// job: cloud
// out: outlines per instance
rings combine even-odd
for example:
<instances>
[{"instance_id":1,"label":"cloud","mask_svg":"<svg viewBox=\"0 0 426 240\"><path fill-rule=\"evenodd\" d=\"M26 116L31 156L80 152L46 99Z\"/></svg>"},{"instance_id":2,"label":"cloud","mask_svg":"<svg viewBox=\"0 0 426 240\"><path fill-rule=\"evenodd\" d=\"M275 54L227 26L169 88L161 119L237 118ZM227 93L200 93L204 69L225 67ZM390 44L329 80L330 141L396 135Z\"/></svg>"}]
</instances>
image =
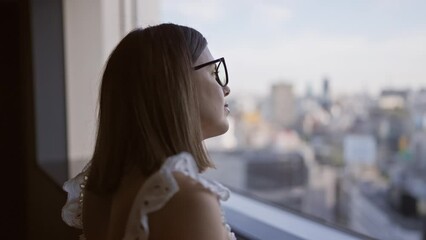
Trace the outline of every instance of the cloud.
<instances>
[{"instance_id":1,"label":"cloud","mask_svg":"<svg viewBox=\"0 0 426 240\"><path fill-rule=\"evenodd\" d=\"M251 4L251 14L253 18L262 23L265 24L279 25L289 20L294 16L291 10L283 5L268 1L260 1L256 0L258 1L253 1L253 4Z\"/></svg>"},{"instance_id":2,"label":"cloud","mask_svg":"<svg viewBox=\"0 0 426 240\"><path fill-rule=\"evenodd\" d=\"M216 22L217 18L223 18L225 13L227 4L224 0L214 0L216 1L208 0L185 0L175 1L168 0L162 1L163 9L166 13L165 15L173 17L174 16L178 19L184 19L190 22L197 23L195 22L207 23L211 23Z\"/></svg>"},{"instance_id":3,"label":"cloud","mask_svg":"<svg viewBox=\"0 0 426 240\"><path fill-rule=\"evenodd\" d=\"M163 0L164 15L173 21L195 27L205 35L211 44L209 47L213 54L218 54L226 57L230 75L230 85L243 90L250 90L268 92L269 84L283 78L291 82L303 92L304 84L309 81L315 86L320 86L320 80L326 75L330 77L333 90L340 91L350 91L368 88L376 91L384 86L421 86L426 78L426 69L422 66L426 61L426 33L422 27L401 30L386 31L378 29L362 31L344 29L345 24L332 26L336 31L331 31L316 28L312 29L307 19L313 19L311 15L303 17L307 6L291 5L291 8L280 0L211 1L205 0ZM327 25L327 19L318 18L321 24ZM395 0L391 7L401 3ZM372 20L373 25L381 21Z\"/></svg>"},{"instance_id":4,"label":"cloud","mask_svg":"<svg viewBox=\"0 0 426 240\"><path fill-rule=\"evenodd\" d=\"M166 0L162 0L161 3L163 12L162 13L164 20L165 17L175 22L183 22L192 25L213 24L221 21L232 25L237 22L241 24L241 27L245 26L249 26L266 28L270 28L278 26L293 18L293 12L282 4L271 1L252 0L240 1L210 0L182 0L178 1Z\"/></svg>"},{"instance_id":5,"label":"cloud","mask_svg":"<svg viewBox=\"0 0 426 240\"><path fill-rule=\"evenodd\" d=\"M416 87L425 86L426 70L423 65L426 61L426 35L412 35L380 41L373 41L360 37L348 37L326 36L315 34L308 34L296 38L284 39L274 42L266 42L262 46L247 42L221 51L226 56L230 75L230 83L236 87L242 86L246 90L267 92L270 84L280 79L293 83L298 91L303 92L306 82L310 82L319 88L321 79L326 75L330 77L333 90L337 92L343 92L360 91L367 88L376 93L383 87Z\"/></svg>"}]
</instances>

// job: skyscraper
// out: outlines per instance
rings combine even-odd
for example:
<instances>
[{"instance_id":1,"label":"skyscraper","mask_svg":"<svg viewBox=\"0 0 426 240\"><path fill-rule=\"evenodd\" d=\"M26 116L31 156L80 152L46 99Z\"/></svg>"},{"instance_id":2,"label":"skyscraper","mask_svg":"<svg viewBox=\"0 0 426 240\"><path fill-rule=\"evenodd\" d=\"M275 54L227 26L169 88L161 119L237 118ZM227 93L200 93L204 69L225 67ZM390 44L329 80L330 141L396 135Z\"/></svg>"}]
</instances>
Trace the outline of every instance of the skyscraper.
<instances>
[{"instance_id":1,"label":"skyscraper","mask_svg":"<svg viewBox=\"0 0 426 240\"><path fill-rule=\"evenodd\" d=\"M323 108L327 111L331 110L330 109L331 104L330 89L330 83L328 78L326 76L323 80L322 85L322 89L321 104Z\"/></svg>"},{"instance_id":2,"label":"skyscraper","mask_svg":"<svg viewBox=\"0 0 426 240\"><path fill-rule=\"evenodd\" d=\"M296 117L295 108L295 99L293 91L293 87L291 84L283 83L277 83L272 86L271 93L272 120L273 124L280 128L288 128L293 126L295 122Z\"/></svg>"}]
</instances>

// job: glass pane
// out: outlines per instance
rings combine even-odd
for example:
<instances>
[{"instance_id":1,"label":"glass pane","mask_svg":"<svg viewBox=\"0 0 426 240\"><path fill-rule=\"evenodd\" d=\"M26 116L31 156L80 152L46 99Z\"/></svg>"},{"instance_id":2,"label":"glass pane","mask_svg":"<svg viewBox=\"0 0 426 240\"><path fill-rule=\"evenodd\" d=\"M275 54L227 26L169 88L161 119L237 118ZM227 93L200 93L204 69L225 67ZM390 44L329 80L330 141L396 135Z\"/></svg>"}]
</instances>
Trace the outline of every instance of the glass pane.
<instances>
[{"instance_id":1,"label":"glass pane","mask_svg":"<svg viewBox=\"0 0 426 240\"><path fill-rule=\"evenodd\" d=\"M224 66L222 62L220 62L219 64L218 62L217 69L217 73L220 81L222 85L225 85L226 83L226 77L225 70Z\"/></svg>"},{"instance_id":2,"label":"glass pane","mask_svg":"<svg viewBox=\"0 0 426 240\"><path fill-rule=\"evenodd\" d=\"M421 239L422 233L421 216L425 216L426 194L426 82L426 69L423 65L426 61L426 17L421 9L426 9L426 1L334 1L326 3L317 1L220 1L162 0L161 5L162 22L172 22L194 27L205 35L214 58L225 56L229 73L231 93L227 99L231 112L229 116L230 129L225 135L205 141L218 170L207 171L207 176L218 180L240 193L298 211L304 215L312 216L330 224L379 239Z\"/></svg>"}]
</instances>

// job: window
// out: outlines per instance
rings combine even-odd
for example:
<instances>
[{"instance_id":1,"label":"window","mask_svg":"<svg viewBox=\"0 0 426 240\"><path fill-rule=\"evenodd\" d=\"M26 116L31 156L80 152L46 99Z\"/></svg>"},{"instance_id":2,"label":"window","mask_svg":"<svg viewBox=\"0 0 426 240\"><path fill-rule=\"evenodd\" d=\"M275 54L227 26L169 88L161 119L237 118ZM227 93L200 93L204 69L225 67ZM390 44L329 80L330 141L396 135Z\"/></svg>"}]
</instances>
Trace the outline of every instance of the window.
<instances>
[{"instance_id":1,"label":"window","mask_svg":"<svg viewBox=\"0 0 426 240\"><path fill-rule=\"evenodd\" d=\"M209 47L214 57L225 57L227 61L231 93L228 98L231 128L224 136L206 141L210 153L216 162L218 170L209 171L207 175L220 181L241 194L313 217L330 224L379 239L421 239L420 205L426 201L426 172L420 149L425 149L426 127L423 120L426 113L426 71L423 66L426 61L426 18L421 10L426 4L419 1L329 1L325 2L311 1L224 1L162 0L161 5L161 21L193 26L204 34L209 42Z\"/></svg>"},{"instance_id":2,"label":"window","mask_svg":"<svg viewBox=\"0 0 426 240\"><path fill-rule=\"evenodd\" d=\"M205 141L208 148L219 169L205 173L208 177L217 179L239 194L270 204L346 231L381 239L420 239L422 233L420 217L426 215L425 151L426 147L426 71L423 65L426 61L426 17L422 11L426 6L423 1L308 1L212 0L116 1L103 2L64 1L68 141L68 156L70 160L70 174L75 175L90 158L94 144L96 99L102 67L109 53L122 36L135 26L144 26L161 22L171 22L191 26L201 31L209 42L209 48L215 58L226 57L231 93L227 100L231 110L229 132L221 137Z\"/></svg>"}]
</instances>

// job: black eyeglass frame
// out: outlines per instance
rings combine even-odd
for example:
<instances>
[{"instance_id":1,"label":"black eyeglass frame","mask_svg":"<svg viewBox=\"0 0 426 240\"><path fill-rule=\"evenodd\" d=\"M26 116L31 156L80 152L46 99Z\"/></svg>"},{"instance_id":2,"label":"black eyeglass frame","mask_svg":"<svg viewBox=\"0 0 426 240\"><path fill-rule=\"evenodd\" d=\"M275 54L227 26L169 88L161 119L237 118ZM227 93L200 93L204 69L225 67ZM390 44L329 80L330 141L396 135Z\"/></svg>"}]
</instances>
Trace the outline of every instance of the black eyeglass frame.
<instances>
[{"instance_id":1,"label":"black eyeglass frame","mask_svg":"<svg viewBox=\"0 0 426 240\"><path fill-rule=\"evenodd\" d=\"M221 57L221 58L204 63L197 66L193 67L194 70L197 70L209 65L214 64L219 62L219 63L215 68L216 81L217 81L220 86L225 87L227 86L229 81L228 77L228 73L227 68L224 57ZM220 64L223 64L226 79L224 84L221 83L220 78L218 74L218 69L220 66Z\"/></svg>"}]
</instances>

